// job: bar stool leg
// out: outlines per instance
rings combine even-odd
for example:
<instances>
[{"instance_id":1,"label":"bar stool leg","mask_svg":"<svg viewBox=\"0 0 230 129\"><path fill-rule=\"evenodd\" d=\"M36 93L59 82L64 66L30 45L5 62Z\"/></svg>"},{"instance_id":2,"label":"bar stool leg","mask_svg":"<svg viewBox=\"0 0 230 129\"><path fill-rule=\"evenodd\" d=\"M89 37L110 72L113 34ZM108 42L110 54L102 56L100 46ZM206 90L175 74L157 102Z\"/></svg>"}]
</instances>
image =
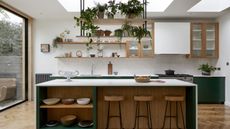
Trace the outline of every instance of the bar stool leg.
<instances>
[{"instance_id":1,"label":"bar stool leg","mask_svg":"<svg viewBox=\"0 0 230 129\"><path fill-rule=\"evenodd\" d=\"M108 129L110 120L110 116L109 118L110 114L110 102L108 102L108 109L107 118L106 129Z\"/></svg>"},{"instance_id":2,"label":"bar stool leg","mask_svg":"<svg viewBox=\"0 0 230 129\"><path fill-rule=\"evenodd\" d=\"M180 105L182 116L183 125L184 129L186 129L184 120L184 116L182 108L182 103L181 105L182 102L179 103Z\"/></svg>"},{"instance_id":3,"label":"bar stool leg","mask_svg":"<svg viewBox=\"0 0 230 129\"><path fill-rule=\"evenodd\" d=\"M120 129L123 129L122 121L121 110L121 105L119 101L119 112L120 124Z\"/></svg>"},{"instance_id":4,"label":"bar stool leg","mask_svg":"<svg viewBox=\"0 0 230 129\"><path fill-rule=\"evenodd\" d=\"M169 102L167 100L166 104L165 113L163 122L163 126L162 129L164 129L165 124L166 120L167 111L168 105Z\"/></svg>"},{"instance_id":5,"label":"bar stool leg","mask_svg":"<svg viewBox=\"0 0 230 129\"><path fill-rule=\"evenodd\" d=\"M150 106L150 102L146 102L147 111L148 123L148 128L151 129L152 129L152 124L151 113Z\"/></svg>"}]
</instances>

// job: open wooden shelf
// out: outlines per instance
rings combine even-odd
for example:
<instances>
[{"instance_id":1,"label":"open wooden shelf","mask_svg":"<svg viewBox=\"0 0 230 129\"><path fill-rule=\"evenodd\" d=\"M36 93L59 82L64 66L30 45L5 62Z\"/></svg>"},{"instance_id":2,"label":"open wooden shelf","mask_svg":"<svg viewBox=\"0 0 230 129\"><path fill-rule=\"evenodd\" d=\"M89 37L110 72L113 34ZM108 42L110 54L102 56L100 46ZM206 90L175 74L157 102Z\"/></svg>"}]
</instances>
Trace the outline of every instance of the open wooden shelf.
<instances>
[{"instance_id":1,"label":"open wooden shelf","mask_svg":"<svg viewBox=\"0 0 230 129\"><path fill-rule=\"evenodd\" d=\"M108 59L109 58L114 59L125 58L129 58L127 57L56 57L54 58L58 58L69 59L67 58L72 59L70 58L77 59L102 59L107 58Z\"/></svg>"},{"instance_id":2,"label":"open wooden shelf","mask_svg":"<svg viewBox=\"0 0 230 129\"><path fill-rule=\"evenodd\" d=\"M41 105L40 108L93 108L93 104L82 105L78 104L65 105L63 104L56 104L54 105Z\"/></svg>"},{"instance_id":3,"label":"open wooden shelf","mask_svg":"<svg viewBox=\"0 0 230 129\"><path fill-rule=\"evenodd\" d=\"M74 126L66 127L60 124L54 127L43 127L39 129L95 129L92 127L83 128L76 125Z\"/></svg>"},{"instance_id":4,"label":"open wooden shelf","mask_svg":"<svg viewBox=\"0 0 230 129\"><path fill-rule=\"evenodd\" d=\"M123 42L100 42L96 43L98 42L94 42L90 44L96 44L94 45L98 44L102 44L109 45L113 44L124 45L127 43ZM56 44L82 44L80 45L85 44L86 44L89 42L60 42Z\"/></svg>"},{"instance_id":5,"label":"open wooden shelf","mask_svg":"<svg viewBox=\"0 0 230 129\"><path fill-rule=\"evenodd\" d=\"M153 24L153 20L149 19L133 18L135 19L123 19L125 18L121 19L121 18L119 19L96 19L92 22L94 22L94 24L104 25L108 24L111 25L111 24L113 25L122 24L126 22L129 22L133 24L144 24L146 20L147 22L147 24Z\"/></svg>"}]
</instances>

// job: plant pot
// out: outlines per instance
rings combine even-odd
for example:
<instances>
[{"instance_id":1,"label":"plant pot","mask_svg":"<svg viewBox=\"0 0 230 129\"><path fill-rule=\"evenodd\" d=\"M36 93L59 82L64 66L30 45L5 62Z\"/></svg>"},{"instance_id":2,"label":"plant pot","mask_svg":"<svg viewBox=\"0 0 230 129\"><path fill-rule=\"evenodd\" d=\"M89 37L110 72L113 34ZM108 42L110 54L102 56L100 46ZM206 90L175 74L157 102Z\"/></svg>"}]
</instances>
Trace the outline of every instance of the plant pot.
<instances>
[{"instance_id":1,"label":"plant pot","mask_svg":"<svg viewBox=\"0 0 230 129\"><path fill-rule=\"evenodd\" d=\"M95 35L98 37L103 36L104 36L104 31L102 30L97 30Z\"/></svg>"},{"instance_id":2,"label":"plant pot","mask_svg":"<svg viewBox=\"0 0 230 129\"><path fill-rule=\"evenodd\" d=\"M202 71L202 75L210 76L211 74L211 72Z\"/></svg>"},{"instance_id":3,"label":"plant pot","mask_svg":"<svg viewBox=\"0 0 230 129\"><path fill-rule=\"evenodd\" d=\"M97 17L98 15L98 19L104 19L104 12L98 12Z\"/></svg>"},{"instance_id":4,"label":"plant pot","mask_svg":"<svg viewBox=\"0 0 230 129\"><path fill-rule=\"evenodd\" d=\"M165 74L168 75L174 75L174 72L176 71L172 70L168 69L170 70L165 70Z\"/></svg>"},{"instance_id":5,"label":"plant pot","mask_svg":"<svg viewBox=\"0 0 230 129\"><path fill-rule=\"evenodd\" d=\"M105 31L104 32L105 36L110 36L110 35L112 32L108 30L107 30Z\"/></svg>"},{"instance_id":6,"label":"plant pot","mask_svg":"<svg viewBox=\"0 0 230 129\"><path fill-rule=\"evenodd\" d=\"M136 15L132 14L128 14L127 13L126 18L133 19L137 17Z\"/></svg>"}]
</instances>

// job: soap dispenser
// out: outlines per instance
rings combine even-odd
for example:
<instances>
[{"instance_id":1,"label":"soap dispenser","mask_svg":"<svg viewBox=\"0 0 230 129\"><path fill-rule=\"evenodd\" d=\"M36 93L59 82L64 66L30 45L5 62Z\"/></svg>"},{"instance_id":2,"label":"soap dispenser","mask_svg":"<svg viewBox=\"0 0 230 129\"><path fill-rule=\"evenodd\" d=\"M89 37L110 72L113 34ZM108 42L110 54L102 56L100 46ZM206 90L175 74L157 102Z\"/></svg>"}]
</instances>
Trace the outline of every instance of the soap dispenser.
<instances>
[{"instance_id":1,"label":"soap dispenser","mask_svg":"<svg viewBox=\"0 0 230 129\"><path fill-rule=\"evenodd\" d=\"M113 70L113 66L111 62L111 60L108 65L108 75L112 75Z\"/></svg>"}]
</instances>

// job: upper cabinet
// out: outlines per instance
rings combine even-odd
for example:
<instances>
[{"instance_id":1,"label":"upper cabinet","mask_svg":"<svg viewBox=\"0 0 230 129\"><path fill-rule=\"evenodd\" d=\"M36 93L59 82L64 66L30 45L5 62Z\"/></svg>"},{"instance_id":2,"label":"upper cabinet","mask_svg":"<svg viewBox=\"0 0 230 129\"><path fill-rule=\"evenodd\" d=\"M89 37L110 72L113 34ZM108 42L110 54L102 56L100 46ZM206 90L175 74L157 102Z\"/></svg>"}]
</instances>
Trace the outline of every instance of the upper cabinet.
<instances>
[{"instance_id":1,"label":"upper cabinet","mask_svg":"<svg viewBox=\"0 0 230 129\"><path fill-rule=\"evenodd\" d=\"M155 22L154 30L155 48L155 54L190 54L190 23L188 22Z\"/></svg>"},{"instance_id":2,"label":"upper cabinet","mask_svg":"<svg viewBox=\"0 0 230 129\"><path fill-rule=\"evenodd\" d=\"M218 23L191 23L191 57L196 58L218 58L218 51L219 53L218 46L219 46L218 39Z\"/></svg>"}]
</instances>

